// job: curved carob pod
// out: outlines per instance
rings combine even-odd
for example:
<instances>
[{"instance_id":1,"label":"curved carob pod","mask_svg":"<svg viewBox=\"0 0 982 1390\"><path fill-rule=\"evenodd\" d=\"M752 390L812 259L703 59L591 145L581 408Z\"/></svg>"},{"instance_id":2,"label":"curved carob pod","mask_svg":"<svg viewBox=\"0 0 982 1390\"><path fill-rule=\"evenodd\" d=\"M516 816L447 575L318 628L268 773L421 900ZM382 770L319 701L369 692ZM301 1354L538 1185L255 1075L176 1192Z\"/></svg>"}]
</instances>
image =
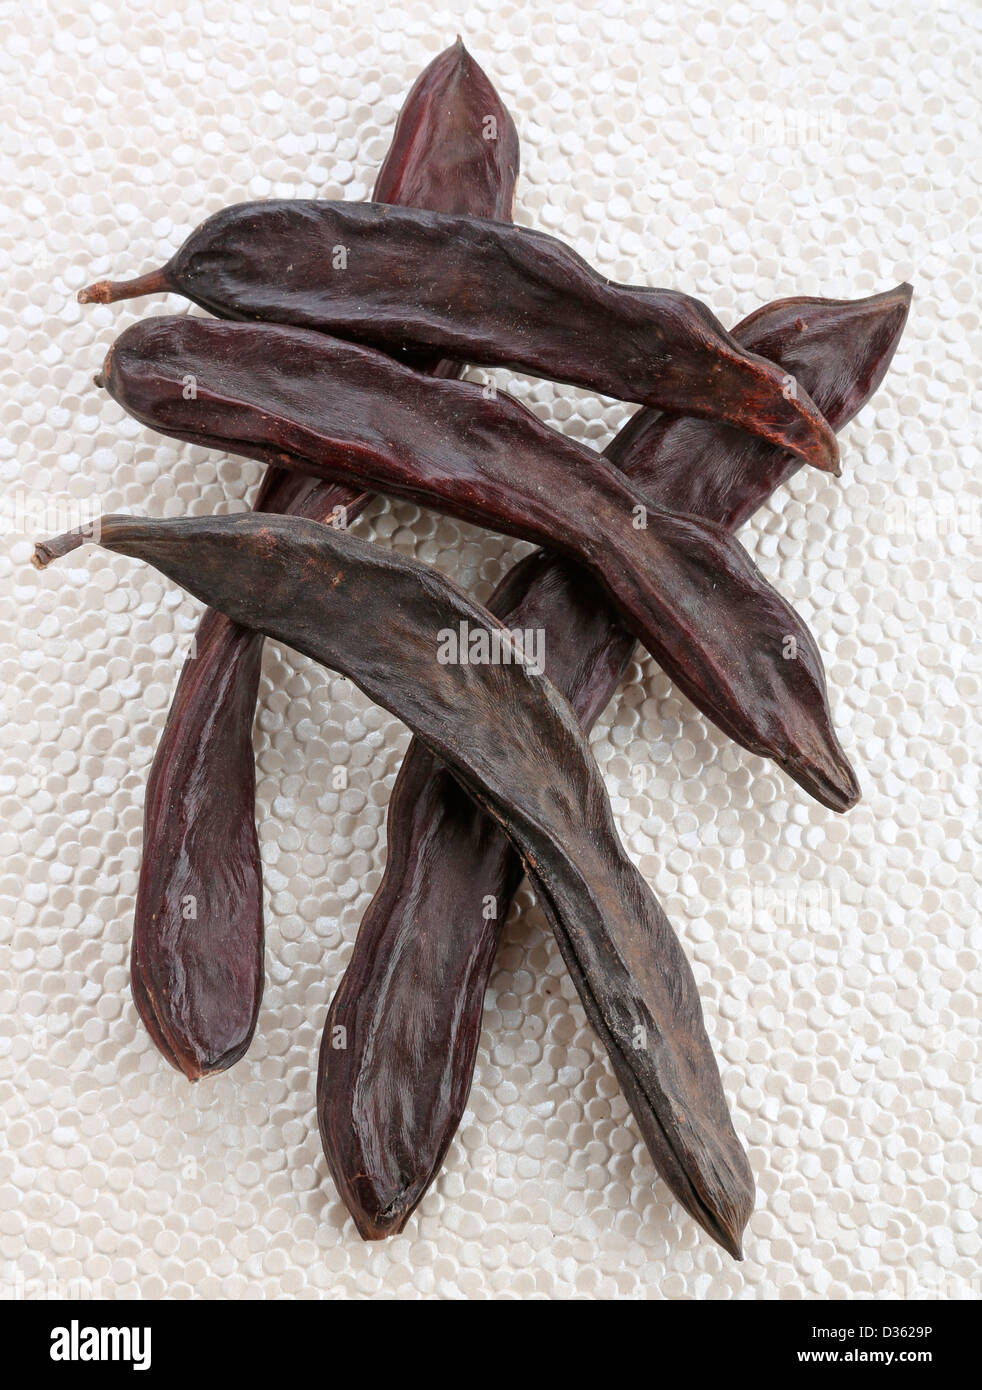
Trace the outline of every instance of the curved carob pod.
<instances>
[{"instance_id":1,"label":"curved carob pod","mask_svg":"<svg viewBox=\"0 0 982 1390\"><path fill-rule=\"evenodd\" d=\"M791 450L819 468L839 471L835 435L802 388L768 360L746 352L700 301L676 291L625 286L608 281L563 243L546 234L493 220L362 203L272 200L228 207L202 224L163 268L130 282L100 282L80 292L80 301L106 303L157 291L179 292L219 317L297 325L386 348L394 354L430 349L455 359L491 366L504 366L661 409L719 419Z\"/></svg>"},{"instance_id":2,"label":"curved carob pod","mask_svg":"<svg viewBox=\"0 0 982 1390\"><path fill-rule=\"evenodd\" d=\"M787 602L764 580L741 547L717 526L647 505L622 475L591 450L564 438L503 392L491 397L475 383L429 379L376 351L311 331L281 326L224 322L188 317L147 319L125 330L107 355L102 378L113 397L138 420L165 434L397 496L564 552L590 569L622 613L624 622L707 717L743 746L773 759L824 805L844 811L858 799L858 784L832 729L821 659L813 639ZM785 658L792 637L796 658Z\"/></svg>"},{"instance_id":3,"label":"curved carob pod","mask_svg":"<svg viewBox=\"0 0 982 1390\"><path fill-rule=\"evenodd\" d=\"M385 874L360 924L347 970L331 1004L322 1042L318 1092L321 1132L332 1171L361 1234L369 1240L400 1232L437 1174L466 1107L477 1055L486 989L506 916L525 869L496 820L474 803L424 744L412 741L389 798ZM799 458L716 423L667 417L642 410L622 430L606 449L606 457L629 475L645 499L704 515L734 530L801 466ZM787 300L766 306L744 320L733 333L746 347L766 355L803 382L835 430L841 429L871 397L887 370L906 322L911 287L857 301ZM587 732L611 698L636 645L589 574L540 550L511 568L487 606L511 630L543 632L546 673L571 703ZM332 1046L337 1036L346 1038L344 1050Z\"/></svg>"},{"instance_id":4,"label":"curved carob pod","mask_svg":"<svg viewBox=\"0 0 982 1390\"><path fill-rule=\"evenodd\" d=\"M872 396L886 372L905 326L912 294L911 286L903 283L892 290L860 300L833 300L799 297L774 302L750 314L735 331L741 341L783 366L793 379L803 382L834 430L839 431ZM618 448L646 461L644 472L625 468L641 491L651 486L660 506L705 517L733 531L743 524L779 487L801 468L801 460L786 451L767 447L718 422L697 421L686 416L638 411L618 437ZM647 469L655 470L648 484Z\"/></svg>"},{"instance_id":5,"label":"curved carob pod","mask_svg":"<svg viewBox=\"0 0 982 1390\"><path fill-rule=\"evenodd\" d=\"M144 817L144 838L130 961L131 986L138 1013L162 1055L191 1080L229 1068L246 1052L254 1033L263 991L264 970L261 860L255 818L255 758L252 735L264 639L210 608L203 614L184 665L148 777ZM268 469L256 501L256 511L284 512L323 521L341 508L350 521L371 498L286 470Z\"/></svg>"},{"instance_id":6,"label":"curved carob pod","mask_svg":"<svg viewBox=\"0 0 982 1390\"><path fill-rule=\"evenodd\" d=\"M590 1020L603 1040L657 1168L679 1200L712 1237L736 1257L753 1201L753 1176L731 1122L690 966L668 921L617 837L604 783L576 714L547 678L519 659L483 664L443 663L438 657L445 634L466 625L516 658L516 649L494 618L436 571L339 531L298 518L247 514L228 517L146 520L123 516L102 519L99 545L146 561L201 600L350 678L368 697L404 721L506 831L532 877ZM40 568L90 539L82 531L37 545L34 562Z\"/></svg>"},{"instance_id":7,"label":"curved carob pod","mask_svg":"<svg viewBox=\"0 0 982 1390\"><path fill-rule=\"evenodd\" d=\"M210 609L202 617L151 766L146 797L143 850L131 955L131 982L137 1010L161 1053L191 1080L231 1067L246 1051L255 1030L264 983L261 857L255 823L255 762L252 738L263 638ZM376 201L502 218L510 216L519 161L518 132L488 79L459 41L426 67L406 98L375 186ZM287 470L268 468L254 509L349 524L364 509L371 495ZM435 361L424 364L435 376L459 376L461 364ZM488 119L494 122L495 139L485 139Z\"/></svg>"}]
</instances>

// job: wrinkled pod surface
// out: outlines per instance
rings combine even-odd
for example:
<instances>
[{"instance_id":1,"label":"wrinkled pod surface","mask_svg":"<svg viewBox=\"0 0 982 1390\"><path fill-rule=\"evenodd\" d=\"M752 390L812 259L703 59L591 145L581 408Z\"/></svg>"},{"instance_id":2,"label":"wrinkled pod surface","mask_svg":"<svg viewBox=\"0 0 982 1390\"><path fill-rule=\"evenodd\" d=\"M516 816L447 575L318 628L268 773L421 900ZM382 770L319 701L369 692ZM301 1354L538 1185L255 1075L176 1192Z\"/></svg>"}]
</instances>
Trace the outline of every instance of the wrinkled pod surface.
<instances>
[{"instance_id":1,"label":"wrinkled pod surface","mask_svg":"<svg viewBox=\"0 0 982 1390\"><path fill-rule=\"evenodd\" d=\"M473 801L423 743L414 739L396 779L389 803L384 877L360 925L345 975L331 1003L322 1042L317 1104L331 1169L345 1175L342 1188L362 1235L371 1240L400 1232L435 1178L467 1104L480 1037L484 1000L500 935L525 867L495 818ZM703 515L733 530L801 467L799 458L719 424L641 411L611 443L605 455L631 477L645 498ZM860 301L787 300L765 306L733 331L751 349L763 353L803 381L835 429L841 429L877 390L900 339L911 298L907 285ZM487 606L510 629L544 634L545 669L588 731L613 694L636 645L591 577L562 558L540 551L523 560L506 576Z\"/></svg>"},{"instance_id":2,"label":"wrinkled pod surface","mask_svg":"<svg viewBox=\"0 0 982 1390\"><path fill-rule=\"evenodd\" d=\"M833 729L822 663L815 641L791 607L762 576L740 545L719 526L649 504L625 477L593 451L562 437L502 391L492 397L472 382L430 379L371 349L303 329L162 316L137 323L121 335L107 356L103 376L111 395L136 418L162 433L398 496L563 552L592 571L627 626L706 716L747 749L772 759L822 803L843 811L858 798L858 784ZM196 382L193 395L184 388L189 376ZM790 638L796 659L786 657Z\"/></svg>"},{"instance_id":3,"label":"wrinkled pod surface","mask_svg":"<svg viewBox=\"0 0 982 1390\"><path fill-rule=\"evenodd\" d=\"M803 388L765 358L746 352L701 302L677 291L626 286L607 280L555 237L501 221L371 203L272 200L227 207L202 224L163 268L130 282L101 282L80 292L80 301L105 303L161 290L180 293L219 317L294 325L384 347L394 354L432 351L457 360L518 370L646 405L724 421L787 448L819 468L838 471L838 452L833 431Z\"/></svg>"},{"instance_id":4,"label":"wrinkled pod surface","mask_svg":"<svg viewBox=\"0 0 982 1390\"><path fill-rule=\"evenodd\" d=\"M602 1039L658 1170L681 1203L712 1237L736 1257L753 1201L753 1176L731 1122L689 964L667 919L617 837L604 784L576 715L547 677L519 660L467 666L437 660L442 634L464 623L502 642L500 623L435 571L324 525L293 517L248 515L151 521L122 516L102 519L99 545L146 561L194 595L239 623L278 639L352 680L367 696L403 720L505 830L529 872L591 1022ZM41 568L89 539L82 531L37 545L34 562Z\"/></svg>"}]
</instances>

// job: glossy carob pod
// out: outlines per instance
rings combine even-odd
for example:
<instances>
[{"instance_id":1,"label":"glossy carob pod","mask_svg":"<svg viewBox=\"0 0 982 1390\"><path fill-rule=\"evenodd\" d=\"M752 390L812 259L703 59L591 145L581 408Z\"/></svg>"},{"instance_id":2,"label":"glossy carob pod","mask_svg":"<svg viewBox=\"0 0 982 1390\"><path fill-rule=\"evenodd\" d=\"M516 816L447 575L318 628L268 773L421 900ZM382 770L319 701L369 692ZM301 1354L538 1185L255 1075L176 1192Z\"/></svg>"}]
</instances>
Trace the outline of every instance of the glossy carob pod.
<instances>
[{"instance_id":1,"label":"glossy carob pod","mask_svg":"<svg viewBox=\"0 0 982 1390\"><path fill-rule=\"evenodd\" d=\"M363 1237L375 1240L400 1231L435 1178L467 1104L480 1037L484 998L503 924L525 870L497 821L474 803L422 743L412 741L389 802L385 873L360 926L345 976L331 1004L322 1042L318 1084L319 1123L331 1171ZM801 379L834 428L840 430L869 400L887 370L906 322L911 288L905 286L858 302L792 299L767 305L743 321L733 334ZM752 514L802 465L798 458L717 424L641 412L613 439L606 456L631 476L644 497L707 516L733 529ZM571 703L587 732L613 694L636 646L591 578L566 562L540 550L506 574L487 607L511 629L543 631L546 672Z\"/></svg>"},{"instance_id":2,"label":"glossy carob pod","mask_svg":"<svg viewBox=\"0 0 982 1390\"><path fill-rule=\"evenodd\" d=\"M261 635L235 625L225 615L209 609L202 617L149 773L144 820L144 844L131 955L131 982L137 1009L160 1052L191 1080L228 1068L246 1052L255 1029L264 983L261 857L255 823L255 769L252 736L263 643ZM373 193L376 201L501 218L510 217L519 162L518 133L490 82L459 41L425 68L405 100ZM363 510L371 495L287 470L269 468L254 508L349 524ZM460 364L435 361L424 365L439 376L459 376ZM494 123L494 139L485 138L490 118Z\"/></svg>"},{"instance_id":3,"label":"glossy carob pod","mask_svg":"<svg viewBox=\"0 0 982 1390\"><path fill-rule=\"evenodd\" d=\"M108 353L102 378L113 397L138 419L165 434L395 495L563 552L589 568L624 615L624 622L703 712L742 746L772 758L822 803L843 811L857 799L858 785L832 728L820 654L805 626L730 536L715 525L647 505L627 480L593 451L563 437L502 391L492 395L474 383L432 380L376 351L311 331L274 325L233 323L187 317L146 319L123 333ZM794 637L796 660L785 658L790 637Z\"/></svg>"},{"instance_id":4,"label":"glossy carob pod","mask_svg":"<svg viewBox=\"0 0 982 1390\"><path fill-rule=\"evenodd\" d=\"M732 1126L690 965L662 910L617 837L604 783L576 714L546 676L520 660L498 621L435 570L324 525L293 517L246 515L168 520L109 517L101 521L99 545L146 561L201 600L350 678L368 697L404 721L506 831L532 877L590 1021L601 1037L657 1167L677 1198L712 1237L737 1258L755 1190L749 1164ZM443 635L463 625L499 642L512 659L480 664L440 662ZM41 568L91 538L83 531L37 545L34 564Z\"/></svg>"},{"instance_id":5,"label":"glossy carob pod","mask_svg":"<svg viewBox=\"0 0 982 1390\"><path fill-rule=\"evenodd\" d=\"M562 242L546 234L499 221L364 203L271 200L228 207L201 224L164 268L133 281L92 285L80 293L81 302L110 302L154 291L179 292L219 317L297 325L386 348L394 354L430 349L457 360L516 369L661 409L722 420L791 450L819 468L839 471L835 435L803 389L767 359L746 352L701 302L677 291L624 286L607 280Z\"/></svg>"},{"instance_id":6,"label":"glossy carob pod","mask_svg":"<svg viewBox=\"0 0 982 1390\"><path fill-rule=\"evenodd\" d=\"M408 94L398 118L389 149L377 177L372 195L375 203L506 221L511 221L520 160L519 139L515 125L493 84L459 38L424 70Z\"/></svg>"},{"instance_id":7,"label":"glossy carob pod","mask_svg":"<svg viewBox=\"0 0 982 1390\"><path fill-rule=\"evenodd\" d=\"M745 342L785 367L790 376L805 383L834 430L839 431L872 396L886 372L905 326L912 294L911 286L903 283L892 290L860 300L833 300L799 297L772 302L747 317L735 332ZM678 415L637 412L618 438L631 456L650 460L659 504L674 510L688 510L718 523L731 532L743 524L779 487L801 468L801 460L784 450L762 447L736 430L716 422L698 421ZM649 484L639 471L630 471L636 484ZM733 487L735 478L743 478L741 487Z\"/></svg>"}]
</instances>

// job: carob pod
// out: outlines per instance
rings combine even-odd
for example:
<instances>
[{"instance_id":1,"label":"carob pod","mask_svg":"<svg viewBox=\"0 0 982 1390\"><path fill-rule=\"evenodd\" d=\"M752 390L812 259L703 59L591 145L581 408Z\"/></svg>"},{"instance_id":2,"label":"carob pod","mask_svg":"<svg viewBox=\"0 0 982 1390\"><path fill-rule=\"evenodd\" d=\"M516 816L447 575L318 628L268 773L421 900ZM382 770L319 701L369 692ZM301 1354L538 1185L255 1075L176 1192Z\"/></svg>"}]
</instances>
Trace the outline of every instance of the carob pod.
<instances>
[{"instance_id":1,"label":"carob pod","mask_svg":"<svg viewBox=\"0 0 982 1390\"><path fill-rule=\"evenodd\" d=\"M255 758L252 735L264 639L210 608L203 614L184 665L148 777L144 816L144 839L130 959L131 988L138 1012L160 1053L191 1080L228 1068L246 1052L254 1033L263 991L264 969L261 859L255 821ZM268 469L255 508L324 520L343 507L349 520L371 499L287 470Z\"/></svg>"},{"instance_id":2,"label":"carob pod","mask_svg":"<svg viewBox=\"0 0 982 1390\"><path fill-rule=\"evenodd\" d=\"M202 617L149 773L144 822L144 837L131 958L131 982L137 1010L162 1054L192 1080L228 1068L246 1052L255 1030L264 982L261 860L255 822L255 763L252 736L264 638L231 622L225 615L209 609ZM429 64L408 95L375 186L375 200L502 218L510 217L519 160L517 131L490 82L459 41ZM287 470L268 469L254 508L349 524L364 508L371 496ZM426 363L434 375L458 376L459 363ZM494 122L494 139L487 138L489 120Z\"/></svg>"},{"instance_id":3,"label":"carob pod","mask_svg":"<svg viewBox=\"0 0 982 1390\"><path fill-rule=\"evenodd\" d=\"M400 1232L436 1176L468 1101L480 1036L484 999L501 931L525 869L496 820L473 802L422 742L411 743L389 802L385 874L359 928L345 976L332 1001L322 1041L318 1088L319 1126L332 1173L361 1234L369 1240ZM628 474L645 498L708 517L734 530L801 466L798 458L722 425L641 411L605 450L608 458ZM861 301L786 300L768 305L745 319L733 333L747 347L769 357L801 380L835 429L841 429L873 395L889 365L906 322L911 287L905 286ZM589 575L558 558L538 551L510 570L487 605L510 629L543 631L546 674L570 701L587 732L611 697L636 646Z\"/></svg>"},{"instance_id":4,"label":"carob pod","mask_svg":"<svg viewBox=\"0 0 982 1390\"><path fill-rule=\"evenodd\" d=\"M812 637L784 599L767 583L739 545L718 526L648 505L628 481L594 452L559 435L503 391L491 397L478 384L424 377L377 351L309 330L185 317L150 318L127 328L107 354L102 379L113 397L136 418L164 434L410 499L464 519L560 550L591 570L623 615L623 621L700 709L739 744L774 760L817 799L840 812L856 802L859 786L832 729L821 659ZM786 659L791 638L797 656Z\"/></svg>"},{"instance_id":5,"label":"carob pod","mask_svg":"<svg viewBox=\"0 0 982 1390\"><path fill-rule=\"evenodd\" d=\"M429 349L469 363L508 367L659 408L719 419L790 449L821 469L839 471L835 435L800 385L769 361L746 352L700 301L676 291L625 286L606 280L563 243L543 233L492 220L364 203L271 200L228 207L203 223L164 267L130 282L101 282L80 292L80 301L105 303L158 291L179 292L219 317L290 324L380 346L394 353Z\"/></svg>"},{"instance_id":6,"label":"carob pod","mask_svg":"<svg viewBox=\"0 0 982 1390\"><path fill-rule=\"evenodd\" d=\"M146 561L201 600L348 677L371 699L403 720L504 828L532 877L586 1011L605 1046L658 1170L676 1196L706 1231L736 1258L753 1202L753 1178L729 1115L690 966L666 917L617 837L604 782L574 711L546 677L517 659L485 664L444 664L437 658L444 634L465 624L517 657L498 621L437 572L340 531L302 518L247 514L228 517L146 520L123 516L102 519L99 545ZM83 531L37 545L34 562L40 568L90 539Z\"/></svg>"}]
</instances>

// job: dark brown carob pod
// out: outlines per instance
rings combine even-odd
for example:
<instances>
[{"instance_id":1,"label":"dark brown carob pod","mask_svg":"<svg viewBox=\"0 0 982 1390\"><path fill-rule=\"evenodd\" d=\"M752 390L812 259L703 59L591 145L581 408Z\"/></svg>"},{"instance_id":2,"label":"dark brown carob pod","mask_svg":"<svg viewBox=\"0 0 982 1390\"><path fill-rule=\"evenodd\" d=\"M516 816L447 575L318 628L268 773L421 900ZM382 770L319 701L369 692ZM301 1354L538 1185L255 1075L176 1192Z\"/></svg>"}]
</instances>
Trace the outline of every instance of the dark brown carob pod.
<instances>
[{"instance_id":1,"label":"dark brown carob pod","mask_svg":"<svg viewBox=\"0 0 982 1390\"><path fill-rule=\"evenodd\" d=\"M400 1232L435 1177L464 1112L473 1077L486 990L501 930L524 869L496 820L475 804L425 746L414 740L400 769L389 802L385 874L359 928L348 968L331 1005L323 1036L318 1086L320 1128L332 1171L362 1235L371 1240ZM788 300L763 307L733 331L749 349L762 352L801 380L835 429L841 429L871 397L887 370L906 322L911 287L857 301ZM802 464L796 457L717 424L639 413L612 442L606 455L630 476L646 498L704 515L732 529L758 509ZM543 631L546 672L571 703L587 732L612 695L636 645L590 577L561 559L537 551L511 570L487 605L510 629ZM331 1045L337 1035L346 1038L344 1050Z\"/></svg>"},{"instance_id":2,"label":"dark brown carob pod","mask_svg":"<svg viewBox=\"0 0 982 1390\"><path fill-rule=\"evenodd\" d=\"M843 811L856 801L859 787L832 728L821 658L808 630L735 541L715 525L652 507L617 471L591 450L564 438L503 392L490 397L478 384L426 378L376 351L305 329L184 317L157 317L135 324L120 336L105 360L104 380L112 396L137 419L168 435L330 477L336 481L399 496L560 551L588 567L623 614L625 623L708 718L749 750L772 758L822 803Z\"/></svg>"},{"instance_id":3,"label":"dark brown carob pod","mask_svg":"<svg viewBox=\"0 0 982 1390\"><path fill-rule=\"evenodd\" d=\"M450 582L423 564L383 551L351 535L300 518L250 514L227 517L148 521L124 516L102 519L99 545L146 561L201 600L347 676L370 698L403 720L506 831L536 886L588 1016L600 1035L659 1171L679 1200L708 1233L736 1258L753 1201L753 1176L731 1123L691 969L672 928L617 837L604 784L576 714L548 679L522 660L499 623ZM444 663L438 657L444 634L464 623L512 658L498 663ZM77 532L37 545L34 563L41 568L90 539Z\"/></svg>"},{"instance_id":4,"label":"dark brown carob pod","mask_svg":"<svg viewBox=\"0 0 982 1390\"><path fill-rule=\"evenodd\" d=\"M246 1052L255 1029L264 983L261 861L255 823L255 771L252 738L263 638L210 609L202 617L149 773L145 812L144 843L131 954L131 982L138 1012L162 1054L192 1080L231 1066ZM510 215L519 158L517 132L492 85L458 40L420 75L405 102L375 188L375 200L504 218ZM283 469L268 469L255 508L351 524L371 495ZM428 363L436 376L459 375L459 363ZM494 122L494 139L485 138L489 120Z\"/></svg>"},{"instance_id":5,"label":"dark brown carob pod","mask_svg":"<svg viewBox=\"0 0 982 1390\"><path fill-rule=\"evenodd\" d=\"M543 233L492 220L364 203L271 200L228 207L201 224L164 268L131 282L94 284L79 294L80 301L106 303L155 291L179 292L219 317L300 326L383 347L394 354L432 350L452 359L528 372L661 409L724 421L793 451L820 469L839 470L835 435L801 386L767 359L746 352L700 301L676 291L625 286L606 280L563 243Z\"/></svg>"},{"instance_id":6,"label":"dark brown carob pod","mask_svg":"<svg viewBox=\"0 0 982 1390\"><path fill-rule=\"evenodd\" d=\"M255 819L255 760L252 735L264 639L210 608L203 614L182 672L148 777L144 817L144 838L130 962L131 983L138 1012L161 1053L191 1080L228 1068L246 1052L255 1029L264 981L261 861ZM350 520L370 498L299 474L269 469L255 508L325 520L342 507Z\"/></svg>"}]
</instances>

